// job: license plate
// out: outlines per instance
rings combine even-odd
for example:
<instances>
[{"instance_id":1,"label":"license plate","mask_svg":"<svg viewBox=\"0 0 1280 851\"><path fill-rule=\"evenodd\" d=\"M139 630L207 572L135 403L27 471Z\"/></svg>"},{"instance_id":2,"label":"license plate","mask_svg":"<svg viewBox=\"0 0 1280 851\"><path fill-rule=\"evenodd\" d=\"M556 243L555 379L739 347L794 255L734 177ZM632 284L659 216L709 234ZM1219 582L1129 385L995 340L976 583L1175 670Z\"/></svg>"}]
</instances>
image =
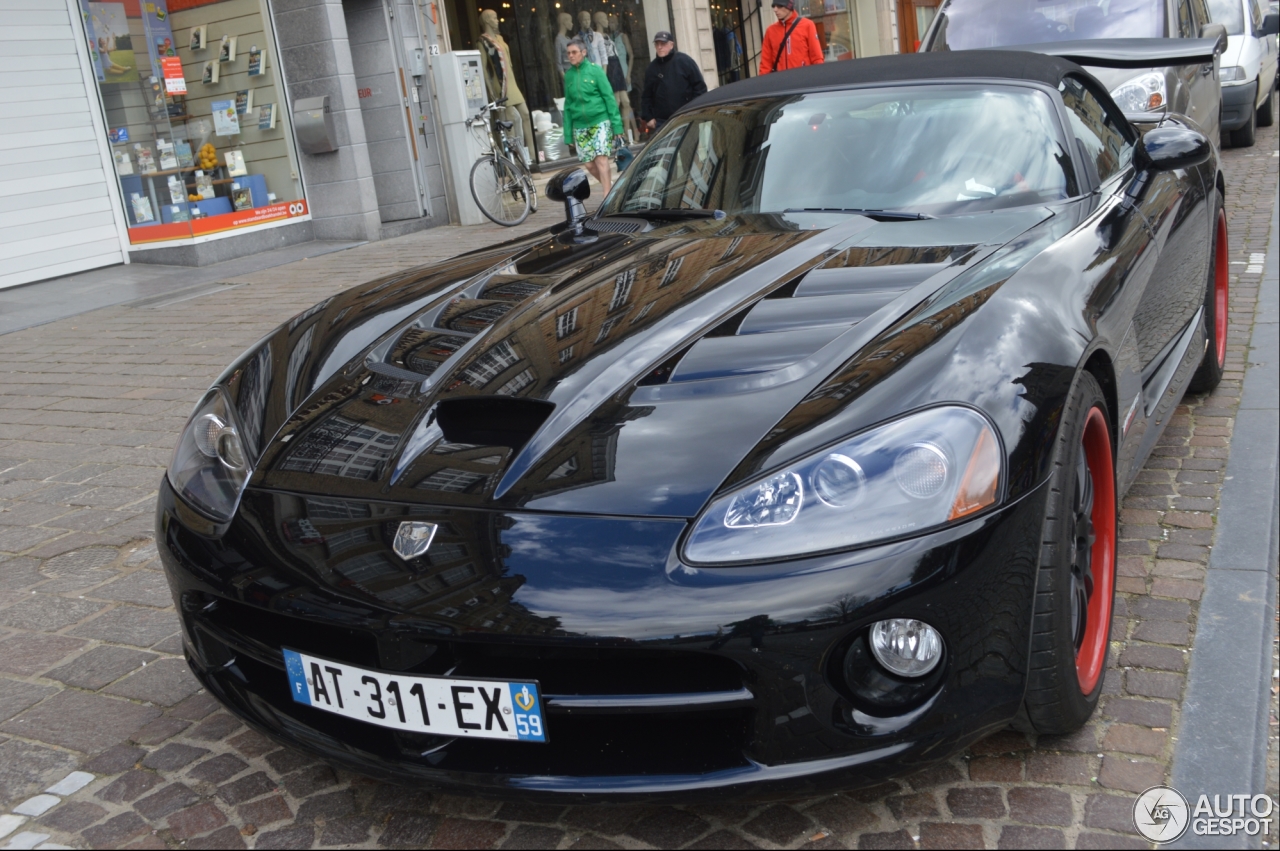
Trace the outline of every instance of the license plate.
<instances>
[{"instance_id":1,"label":"license plate","mask_svg":"<svg viewBox=\"0 0 1280 851\"><path fill-rule=\"evenodd\" d=\"M547 742L547 735L536 681L496 681L472 678L425 677L366 669L285 649L283 654L294 702L364 722L403 731L446 736Z\"/></svg>"}]
</instances>

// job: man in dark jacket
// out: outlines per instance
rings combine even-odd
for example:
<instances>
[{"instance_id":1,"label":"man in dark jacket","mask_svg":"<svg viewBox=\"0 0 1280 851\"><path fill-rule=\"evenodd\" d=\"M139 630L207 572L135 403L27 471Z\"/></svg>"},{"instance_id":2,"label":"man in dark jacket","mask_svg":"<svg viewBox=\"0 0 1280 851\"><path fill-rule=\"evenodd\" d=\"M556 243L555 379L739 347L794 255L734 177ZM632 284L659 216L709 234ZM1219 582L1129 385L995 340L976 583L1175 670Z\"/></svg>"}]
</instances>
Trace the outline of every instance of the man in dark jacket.
<instances>
[{"instance_id":1,"label":"man in dark jacket","mask_svg":"<svg viewBox=\"0 0 1280 851\"><path fill-rule=\"evenodd\" d=\"M654 37L655 58L647 68L640 106L640 114L643 126L651 131L661 127L679 108L708 90L701 70L691 57L676 50L672 36L668 31L660 31Z\"/></svg>"}]
</instances>

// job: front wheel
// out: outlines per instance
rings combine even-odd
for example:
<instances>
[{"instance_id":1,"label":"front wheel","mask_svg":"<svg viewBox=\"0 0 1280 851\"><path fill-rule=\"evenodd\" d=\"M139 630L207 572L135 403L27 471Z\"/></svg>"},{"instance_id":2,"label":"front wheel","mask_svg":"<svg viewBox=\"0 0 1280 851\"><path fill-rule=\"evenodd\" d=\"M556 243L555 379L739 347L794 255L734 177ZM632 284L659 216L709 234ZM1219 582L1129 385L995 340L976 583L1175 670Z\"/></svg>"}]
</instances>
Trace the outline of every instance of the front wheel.
<instances>
[{"instance_id":1,"label":"front wheel","mask_svg":"<svg viewBox=\"0 0 1280 851\"><path fill-rule=\"evenodd\" d=\"M1254 106L1250 103L1248 118L1244 125L1231 133L1231 147L1253 147L1256 140L1256 127L1258 123L1258 115Z\"/></svg>"},{"instance_id":2,"label":"front wheel","mask_svg":"<svg viewBox=\"0 0 1280 851\"><path fill-rule=\"evenodd\" d=\"M495 154L489 154L475 161L470 174L470 186L472 195L480 211L491 220L500 225L511 227L522 223L529 215L532 192L532 184L527 172L506 158Z\"/></svg>"},{"instance_id":3,"label":"front wheel","mask_svg":"<svg viewBox=\"0 0 1280 851\"><path fill-rule=\"evenodd\" d=\"M1224 373L1228 331L1229 307L1229 254L1226 219L1220 196L1214 231L1213 253L1204 308L1207 342L1204 357L1188 385L1188 393L1208 393L1217 387Z\"/></svg>"},{"instance_id":4,"label":"front wheel","mask_svg":"<svg viewBox=\"0 0 1280 851\"><path fill-rule=\"evenodd\" d=\"M1107 404L1096 378L1082 372L1068 400L1057 440L1043 531L1034 610L1028 683L1018 725L1041 734L1066 734L1078 729L1090 718L1100 698L1107 656L1115 587L1117 508L1113 449Z\"/></svg>"},{"instance_id":5,"label":"front wheel","mask_svg":"<svg viewBox=\"0 0 1280 851\"><path fill-rule=\"evenodd\" d=\"M1263 127L1269 127L1273 125L1277 106L1277 96L1276 89L1274 86L1269 89L1264 105L1257 112L1257 125Z\"/></svg>"}]
</instances>

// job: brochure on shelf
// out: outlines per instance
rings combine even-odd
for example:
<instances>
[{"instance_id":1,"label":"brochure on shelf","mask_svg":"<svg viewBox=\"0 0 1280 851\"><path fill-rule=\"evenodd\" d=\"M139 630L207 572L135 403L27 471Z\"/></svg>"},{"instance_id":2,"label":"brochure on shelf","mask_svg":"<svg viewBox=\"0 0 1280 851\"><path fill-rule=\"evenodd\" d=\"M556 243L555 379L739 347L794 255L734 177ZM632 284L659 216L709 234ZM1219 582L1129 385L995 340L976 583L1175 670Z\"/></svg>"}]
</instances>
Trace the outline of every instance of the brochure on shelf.
<instances>
[{"instance_id":1,"label":"brochure on shelf","mask_svg":"<svg viewBox=\"0 0 1280 851\"><path fill-rule=\"evenodd\" d=\"M195 182L196 192L203 200L212 200L215 196L214 189L212 183L212 176L207 174L202 170L195 171Z\"/></svg>"},{"instance_id":2,"label":"brochure on shelf","mask_svg":"<svg viewBox=\"0 0 1280 851\"><path fill-rule=\"evenodd\" d=\"M247 171L242 151L238 150L230 150L225 152L225 161L227 168L228 177L237 177L246 175Z\"/></svg>"},{"instance_id":3,"label":"brochure on shelf","mask_svg":"<svg viewBox=\"0 0 1280 851\"><path fill-rule=\"evenodd\" d=\"M237 115L246 115L252 111L253 107L253 89L237 90L235 98L235 107Z\"/></svg>"},{"instance_id":4,"label":"brochure on shelf","mask_svg":"<svg viewBox=\"0 0 1280 851\"><path fill-rule=\"evenodd\" d=\"M219 63L211 60L206 62L203 69L202 78L202 83L207 85L216 84L219 80L220 75L219 70Z\"/></svg>"},{"instance_id":5,"label":"brochure on shelf","mask_svg":"<svg viewBox=\"0 0 1280 851\"><path fill-rule=\"evenodd\" d=\"M248 53L248 77L264 76L266 51L259 49L256 45L252 45Z\"/></svg>"},{"instance_id":6,"label":"brochure on shelf","mask_svg":"<svg viewBox=\"0 0 1280 851\"><path fill-rule=\"evenodd\" d=\"M220 100L211 102L213 122L215 134L219 136L228 136L240 134L239 120L234 100Z\"/></svg>"},{"instance_id":7,"label":"brochure on shelf","mask_svg":"<svg viewBox=\"0 0 1280 851\"><path fill-rule=\"evenodd\" d=\"M258 130L264 130L275 129L277 121L277 109L275 103L261 105L258 110Z\"/></svg>"},{"instance_id":8,"label":"brochure on shelf","mask_svg":"<svg viewBox=\"0 0 1280 851\"><path fill-rule=\"evenodd\" d=\"M187 94L187 88L181 58L176 56L163 56L160 61L166 93L171 95L176 94Z\"/></svg>"},{"instance_id":9,"label":"brochure on shelf","mask_svg":"<svg viewBox=\"0 0 1280 851\"><path fill-rule=\"evenodd\" d=\"M231 194L233 207L235 211L240 211L253 208L251 193L249 187L236 183L231 183Z\"/></svg>"},{"instance_id":10,"label":"brochure on shelf","mask_svg":"<svg viewBox=\"0 0 1280 851\"><path fill-rule=\"evenodd\" d=\"M154 172L157 170L153 153L151 148L140 143L135 143L134 146L137 162L139 172L145 174Z\"/></svg>"},{"instance_id":11,"label":"brochure on shelf","mask_svg":"<svg viewBox=\"0 0 1280 851\"><path fill-rule=\"evenodd\" d=\"M190 36L189 49L193 51L206 49L207 44L206 40L207 32L207 25L201 25L192 28Z\"/></svg>"},{"instance_id":12,"label":"brochure on shelf","mask_svg":"<svg viewBox=\"0 0 1280 851\"><path fill-rule=\"evenodd\" d=\"M179 168L188 168L192 166L194 161L193 154L190 142L185 140L175 140L174 146Z\"/></svg>"},{"instance_id":13,"label":"brochure on shelf","mask_svg":"<svg viewBox=\"0 0 1280 851\"><path fill-rule=\"evenodd\" d=\"M118 176L129 176L134 174L134 169L132 160L127 150L118 148L113 149L113 155Z\"/></svg>"},{"instance_id":14,"label":"brochure on shelf","mask_svg":"<svg viewBox=\"0 0 1280 851\"><path fill-rule=\"evenodd\" d=\"M131 202L134 214L135 221L140 224L154 221L154 216L149 198L138 193L133 193L131 196Z\"/></svg>"},{"instance_id":15,"label":"brochure on shelf","mask_svg":"<svg viewBox=\"0 0 1280 851\"><path fill-rule=\"evenodd\" d=\"M170 175L167 182L170 198L173 204L181 204L186 198L185 184L181 177L176 175Z\"/></svg>"},{"instance_id":16,"label":"brochure on shelf","mask_svg":"<svg viewBox=\"0 0 1280 851\"><path fill-rule=\"evenodd\" d=\"M156 150L158 157L160 170L170 170L178 168L178 160L176 156L174 143L161 139L156 139Z\"/></svg>"},{"instance_id":17,"label":"brochure on shelf","mask_svg":"<svg viewBox=\"0 0 1280 851\"><path fill-rule=\"evenodd\" d=\"M222 38L219 49L218 62L233 62L236 58L236 52L237 36L225 35Z\"/></svg>"}]
</instances>

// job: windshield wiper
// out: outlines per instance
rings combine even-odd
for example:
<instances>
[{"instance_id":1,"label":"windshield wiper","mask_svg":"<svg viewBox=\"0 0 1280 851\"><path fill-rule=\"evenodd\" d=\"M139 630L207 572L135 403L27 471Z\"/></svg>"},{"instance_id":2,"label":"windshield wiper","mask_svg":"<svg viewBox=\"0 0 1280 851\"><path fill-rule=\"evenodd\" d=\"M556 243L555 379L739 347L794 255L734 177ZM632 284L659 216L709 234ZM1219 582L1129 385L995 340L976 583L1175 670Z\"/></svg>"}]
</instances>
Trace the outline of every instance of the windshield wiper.
<instances>
[{"instance_id":1,"label":"windshield wiper","mask_svg":"<svg viewBox=\"0 0 1280 851\"><path fill-rule=\"evenodd\" d=\"M872 218L877 218L897 220L919 220L932 219L936 217L927 214L901 211L895 211L872 209L846 208L787 208L783 213L808 212L822 212L856 214L865 215Z\"/></svg>"},{"instance_id":2,"label":"windshield wiper","mask_svg":"<svg viewBox=\"0 0 1280 851\"><path fill-rule=\"evenodd\" d=\"M727 215L721 210L652 208L640 210L630 210L614 212L608 215L627 216L648 219L670 219L674 220L685 219L724 219Z\"/></svg>"}]
</instances>

